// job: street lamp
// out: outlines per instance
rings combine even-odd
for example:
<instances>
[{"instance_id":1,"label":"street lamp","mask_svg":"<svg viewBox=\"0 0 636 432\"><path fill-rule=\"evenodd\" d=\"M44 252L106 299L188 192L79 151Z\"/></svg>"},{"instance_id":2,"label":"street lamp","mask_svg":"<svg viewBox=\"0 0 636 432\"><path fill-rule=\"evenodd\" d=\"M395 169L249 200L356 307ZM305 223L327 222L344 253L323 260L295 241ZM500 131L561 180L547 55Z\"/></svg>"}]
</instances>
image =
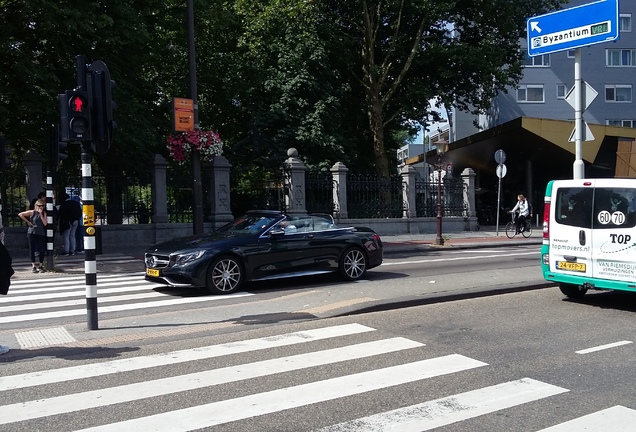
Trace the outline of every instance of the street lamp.
<instances>
[{"instance_id":1,"label":"street lamp","mask_svg":"<svg viewBox=\"0 0 636 432\"><path fill-rule=\"evenodd\" d=\"M444 240L442 237L442 214L441 191L441 182L442 160L443 155L448 149L448 142L441 137L436 143L436 148L438 156L438 160L436 166L438 173L437 203L437 232L436 237L435 244L440 246L444 244Z\"/></svg>"}]
</instances>

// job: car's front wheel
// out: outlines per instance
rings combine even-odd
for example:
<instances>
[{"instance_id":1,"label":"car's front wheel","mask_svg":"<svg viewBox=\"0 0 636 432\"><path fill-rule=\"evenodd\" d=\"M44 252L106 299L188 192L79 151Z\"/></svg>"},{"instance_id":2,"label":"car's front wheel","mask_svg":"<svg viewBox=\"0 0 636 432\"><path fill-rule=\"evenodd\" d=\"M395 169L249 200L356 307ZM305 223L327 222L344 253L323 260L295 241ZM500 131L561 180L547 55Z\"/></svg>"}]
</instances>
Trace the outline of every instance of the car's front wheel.
<instances>
[{"instance_id":1,"label":"car's front wheel","mask_svg":"<svg viewBox=\"0 0 636 432\"><path fill-rule=\"evenodd\" d=\"M342 277L347 280L356 280L361 278L365 273L367 269L367 259L362 249L357 247L353 247L346 250L341 257L339 265L339 272Z\"/></svg>"},{"instance_id":2,"label":"car's front wheel","mask_svg":"<svg viewBox=\"0 0 636 432\"><path fill-rule=\"evenodd\" d=\"M229 256L221 256L214 260L208 269L206 283L206 288L213 293L218 294L228 294L237 291L243 283L244 279L244 271L242 265L236 258Z\"/></svg>"}]
</instances>

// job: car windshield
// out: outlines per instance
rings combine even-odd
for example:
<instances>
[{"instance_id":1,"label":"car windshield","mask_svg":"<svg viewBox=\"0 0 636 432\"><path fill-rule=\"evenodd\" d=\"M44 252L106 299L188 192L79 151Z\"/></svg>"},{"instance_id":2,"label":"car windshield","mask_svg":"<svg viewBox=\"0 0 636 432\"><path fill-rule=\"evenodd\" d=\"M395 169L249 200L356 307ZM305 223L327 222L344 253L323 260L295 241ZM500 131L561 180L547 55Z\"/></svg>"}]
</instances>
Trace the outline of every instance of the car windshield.
<instances>
[{"instance_id":1,"label":"car windshield","mask_svg":"<svg viewBox=\"0 0 636 432\"><path fill-rule=\"evenodd\" d=\"M224 232L240 234L255 234L260 233L273 224L280 217L258 214L248 214L238 218L226 225L218 229L219 232Z\"/></svg>"}]
</instances>

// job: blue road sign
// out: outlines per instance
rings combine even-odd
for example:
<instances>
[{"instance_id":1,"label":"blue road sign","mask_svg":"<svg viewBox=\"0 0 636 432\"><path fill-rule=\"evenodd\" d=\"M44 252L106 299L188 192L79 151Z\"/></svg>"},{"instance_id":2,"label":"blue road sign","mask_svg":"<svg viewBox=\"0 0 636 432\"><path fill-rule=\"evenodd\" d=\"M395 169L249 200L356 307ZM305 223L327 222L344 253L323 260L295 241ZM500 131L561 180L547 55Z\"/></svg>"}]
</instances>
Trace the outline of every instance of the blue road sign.
<instances>
[{"instance_id":1,"label":"blue road sign","mask_svg":"<svg viewBox=\"0 0 636 432\"><path fill-rule=\"evenodd\" d=\"M527 24L528 56L536 56L619 39L619 0L602 0L529 18Z\"/></svg>"}]
</instances>

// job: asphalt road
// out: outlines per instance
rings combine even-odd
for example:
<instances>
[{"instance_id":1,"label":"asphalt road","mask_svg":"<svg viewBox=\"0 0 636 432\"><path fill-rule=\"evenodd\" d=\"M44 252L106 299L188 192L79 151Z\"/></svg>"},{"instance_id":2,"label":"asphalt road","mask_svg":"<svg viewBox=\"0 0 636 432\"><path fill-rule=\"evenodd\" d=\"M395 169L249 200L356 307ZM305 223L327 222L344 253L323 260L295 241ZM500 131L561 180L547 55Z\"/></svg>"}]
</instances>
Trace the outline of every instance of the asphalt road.
<instances>
[{"instance_id":1,"label":"asphalt road","mask_svg":"<svg viewBox=\"0 0 636 432\"><path fill-rule=\"evenodd\" d=\"M566 301L556 288L546 288L343 317L243 327L243 331L202 333L146 343L120 341L93 351L65 348L32 351L30 358L2 362L0 381L0 428L4 431L43 430L158 430L173 431L198 429L223 432L304 431L365 431L392 430L497 431L540 431L553 426L559 432L584 430L601 431L628 431L634 424L636 404L633 394L636 378L632 372L634 321L633 297L622 293L593 293L580 302Z\"/></svg>"}]
</instances>

